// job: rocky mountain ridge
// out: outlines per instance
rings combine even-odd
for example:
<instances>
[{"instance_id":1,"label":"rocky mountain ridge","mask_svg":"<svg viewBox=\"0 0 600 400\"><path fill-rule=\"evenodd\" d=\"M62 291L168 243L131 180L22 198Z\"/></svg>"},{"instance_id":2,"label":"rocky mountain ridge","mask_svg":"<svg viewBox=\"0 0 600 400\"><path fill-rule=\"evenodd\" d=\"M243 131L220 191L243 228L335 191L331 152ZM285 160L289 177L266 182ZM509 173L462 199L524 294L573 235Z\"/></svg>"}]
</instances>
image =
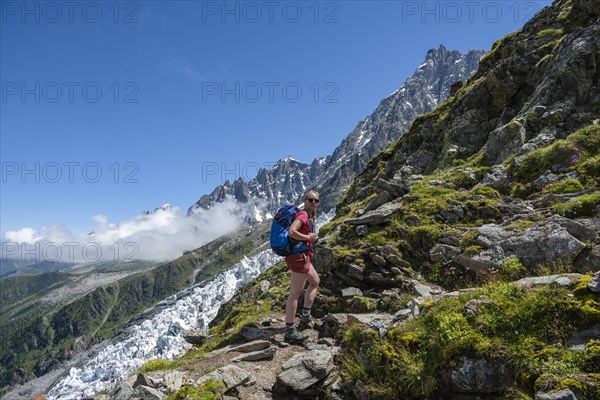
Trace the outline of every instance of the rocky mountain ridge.
<instances>
[{"instance_id":1,"label":"rocky mountain ridge","mask_svg":"<svg viewBox=\"0 0 600 400\"><path fill-rule=\"evenodd\" d=\"M362 171L369 160L388 145L398 139L407 130L418 115L431 111L448 97L454 83L465 80L476 71L479 59L485 52L473 50L464 55L457 51L448 51L442 44L437 50L433 49L429 50L424 61L400 88L385 98L371 115L359 122L357 126L341 143L330 156L315 159L311 164L306 164L289 157L279 161L269 170L261 168L256 177L247 182L241 177L232 183L228 181L214 189L212 193L202 196L188 211L188 215L200 209L210 208L216 202L223 202L226 196L231 196L238 202L247 205L243 218L248 224L271 217L270 212L277 209L282 203L297 201L308 188L316 188L321 193L322 209L326 211L332 208L355 176Z\"/></svg>"},{"instance_id":2,"label":"rocky mountain ridge","mask_svg":"<svg viewBox=\"0 0 600 400\"><path fill-rule=\"evenodd\" d=\"M206 397L252 399L326 398L331 399L443 398L466 399L598 399L600 360L600 303L598 270L600 266L600 193L598 189L600 170L599 9L593 0L560 0L541 12L521 30L498 42L483 60L481 70L434 111L417 119L403 137L373 158L338 204L336 219L320 229L316 264L322 283L312 311L314 319L307 330L310 337L302 348L281 342L282 313L289 284L288 270L281 262L248 284L221 308L211 324L211 337L195 337L197 348L179 360L156 360L145 365L143 371L164 370L140 376L103 397L122 398ZM249 348L255 361L242 357Z\"/></svg>"},{"instance_id":3,"label":"rocky mountain ridge","mask_svg":"<svg viewBox=\"0 0 600 400\"><path fill-rule=\"evenodd\" d=\"M322 398L327 399L477 399L596 400L600 398L600 209L600 10L593 0L556 0L552 6L542 10L522 29L497 42L482 60L480 70L433 112L417 118L407 133L371 160L337 205L337 216L320 230L315 252L321 283L304 347L288 346L281 341L282 313L290 280L285 265L278 264L247 285L220 309L212 324L211 337L199 339L198 348L163 368L181 375L182 386L169 389L160 387L168 372L154 372L159 384L138 379L130 393L135 396L150 388L163 393L192 393L244 399ZM214 372L203 370L204 365L219 368ZM251 356L243 355L250 342Z\"/></svg>"}]
</instances>

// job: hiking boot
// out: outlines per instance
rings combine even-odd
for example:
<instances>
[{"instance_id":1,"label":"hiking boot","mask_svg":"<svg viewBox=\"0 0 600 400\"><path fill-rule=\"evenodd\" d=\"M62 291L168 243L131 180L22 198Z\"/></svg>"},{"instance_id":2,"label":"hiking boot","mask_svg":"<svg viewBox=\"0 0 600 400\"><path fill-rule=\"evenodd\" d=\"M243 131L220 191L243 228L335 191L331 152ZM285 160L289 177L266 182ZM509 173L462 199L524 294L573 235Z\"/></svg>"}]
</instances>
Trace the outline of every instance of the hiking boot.
<instances>
[{"instance_id":1,"label":"hiking boot","mask_svg":"<svg viewBox=\"0 0 600 400\"><path fill-rule=\"evenodd\" d=\"M301 314L299 318L299 322L298 327L299 330L304 330L310 328L311 328L312 318L310 315L311 314L303 315Z\"/></svg>"},{"instance_id":2,"label":"hiking boot","mask_svg":"<svg viewBox=\"0 0 600 400\"><path fill-rule=\"evenodd\" d=\"M307 339L307 335L305 335L301 333L294 327L292 327L292 328L285 331L284 340L289 343L297 343L302 342Z\"/></svg>"}]
</instances>

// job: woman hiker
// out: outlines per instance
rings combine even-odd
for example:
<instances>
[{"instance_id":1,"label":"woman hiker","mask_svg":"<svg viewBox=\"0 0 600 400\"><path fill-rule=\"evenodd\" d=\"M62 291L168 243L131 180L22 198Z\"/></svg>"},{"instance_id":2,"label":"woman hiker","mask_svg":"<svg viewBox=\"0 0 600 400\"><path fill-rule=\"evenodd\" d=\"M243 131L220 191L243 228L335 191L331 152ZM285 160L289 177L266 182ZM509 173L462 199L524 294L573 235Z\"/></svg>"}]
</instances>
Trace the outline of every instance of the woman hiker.
<instances>
[{"instance_id":1,"label":"woman hiker","mask_svg":"<svg viewBox=\"0 0 600 400\"><path fill-rule=\"evenodd\" d=\"M315 298L320 281L319 276L312 264L313 252L309 250L302 253L291 254L285 257L285 261L291 272L291 281L290 290L286 305L286 326L284 338L286 342L303 342L308 336L299 332L294 325L298 300L304 289L305 284L308 280L308 286L304 293L304 302L300 320L300 328L309 324L311 308ZM288 236L295 240L306 242L309 247L317 240L317 236L314 232L319 196L317 192L311 190L304 194L304 210L298 211L293 222L288 231Z\"/></svg>"}]
</instances>

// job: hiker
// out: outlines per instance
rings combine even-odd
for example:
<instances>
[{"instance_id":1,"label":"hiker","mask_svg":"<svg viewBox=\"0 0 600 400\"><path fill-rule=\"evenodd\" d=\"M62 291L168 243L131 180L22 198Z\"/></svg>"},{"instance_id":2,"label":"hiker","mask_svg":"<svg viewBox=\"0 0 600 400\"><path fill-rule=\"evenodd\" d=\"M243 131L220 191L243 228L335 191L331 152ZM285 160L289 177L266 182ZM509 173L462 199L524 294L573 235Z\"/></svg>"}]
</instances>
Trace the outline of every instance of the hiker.
<instances>
[{"instance_id":1,"label":"hiker","mask_svg":"<svg viewBox=\"0 0 600 400\"><path fill-rule=\"evenodd\" d=\"M291 272L291 281L290 290L286 305L286 318L285 341L290 342L302 342L308 336L301 333L295 328L295 316L299 298L308 280L308 286L304 293L304 302L301 314L299 328L306 328L310 320L310 314L320 281L319 275L312 264L313 253L310 249L301 253L291 254L285 257L285 261ZM317 208L319 201L319 194L312 190L304 194L304 209L298 212L288 232L288 236L295 240L306 242L309 247L317 240L317 236L311 228L315 226Z\"/></svg>"}]
</instances>

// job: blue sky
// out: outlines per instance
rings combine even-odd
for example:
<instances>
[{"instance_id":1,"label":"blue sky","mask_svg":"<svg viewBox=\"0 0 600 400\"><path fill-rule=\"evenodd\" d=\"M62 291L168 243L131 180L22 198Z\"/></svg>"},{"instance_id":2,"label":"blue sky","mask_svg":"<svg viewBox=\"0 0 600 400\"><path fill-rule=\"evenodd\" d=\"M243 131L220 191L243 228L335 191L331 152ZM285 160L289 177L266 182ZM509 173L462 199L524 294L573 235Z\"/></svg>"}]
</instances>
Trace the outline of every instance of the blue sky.
<instances>
[{"instance_id":1,"label":"blue sky","mask_svg":"<svg viewBox=\"0 0 600 400\"><path fill-rule=\"evenodd\" d=\"M515 30L550 1L275 1L271 2L143 1L84 1L76 2L0 1L1 143L2 181L1 200L1 233L58 224L75 233L96 229L99 220L118 223L167 202L180 208L182 213L200 197L227 179L253 179L258 167L266 167L289 155L306 163L330 153L360 120L372 112L381 99L398 88L423 60L427 50L444 45L451 50L490 49L494 41Z\"/></svg>"}]
</instances>

